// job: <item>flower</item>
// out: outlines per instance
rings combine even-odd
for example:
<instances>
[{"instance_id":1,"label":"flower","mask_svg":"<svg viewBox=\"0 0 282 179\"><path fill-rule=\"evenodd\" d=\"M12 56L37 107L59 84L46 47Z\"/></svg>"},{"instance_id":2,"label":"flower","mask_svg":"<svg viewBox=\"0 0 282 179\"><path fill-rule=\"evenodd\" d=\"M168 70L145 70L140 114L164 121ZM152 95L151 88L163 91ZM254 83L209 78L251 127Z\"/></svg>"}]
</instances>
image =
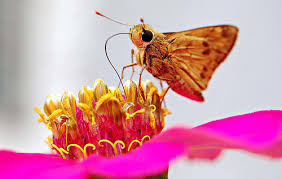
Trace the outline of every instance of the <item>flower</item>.
<instances>
[{"instance_id":1,"label":"flower","mask_svg":"<svg viewBox=\"0 0 282 179\"><path fill-rule=\"evenodd\" d=\"M54 96L48 96L44 106L44 110L48 118L38 108L34 108L40 116L39 122L44 122L54 135L49 137L47 141L51 149L55 150L59 154L65 159L80 160L88 157L93 154L108 157L115 156L126 153L136 148L149 140L155 135L160 133L164 127L164 118L169 112L167 108L161 106L161 98L157 89L150 80L142 83L142 89L140 92L137 85L134 81L128 81L125 85L125 96L123 96L119 88L108 88L101 79L95 81L93 89L86 86L82 87L79 93L78 105L74 96L71 92L66 92L62 95L61 100ZM142 95L137 94L142 91Z\"/></svg>"},{"instance_id":2,"label":"flower","mask_svg":"<svg viewBox=\"0 0 282 179\"><path fill-rule=\"evenodd\" d=\"M10 151L0 151L0 178L82 178L95 177L126 178L141 178L151 176L157 176L164 173L163 178L167 177L166 173L170 161L178 157L183 157L193 160L197 159L214 160L220 155L223 149L238 149L273 158L282 158L282 111L260 111L248 114L240 115L210 122L193 128L189 127L173 127L162 132L165 117L169 112L167 108L161 106L162 97L150 81L143 82L141 90L135 82L128 82L125 86L125 96L116 88L107 88L103 81L97 80L93 89L84 86L79 93L79 103L77 103L73 95L69 92L65 93L60 100L54 97L48 97L44 107L47 117L36 107L36 111L40 114L39 122L44 122L53 133L52 137L49 137L48 143L53 151L57 152L57 154L18 153Z\"/></svg>"}]
</instances>

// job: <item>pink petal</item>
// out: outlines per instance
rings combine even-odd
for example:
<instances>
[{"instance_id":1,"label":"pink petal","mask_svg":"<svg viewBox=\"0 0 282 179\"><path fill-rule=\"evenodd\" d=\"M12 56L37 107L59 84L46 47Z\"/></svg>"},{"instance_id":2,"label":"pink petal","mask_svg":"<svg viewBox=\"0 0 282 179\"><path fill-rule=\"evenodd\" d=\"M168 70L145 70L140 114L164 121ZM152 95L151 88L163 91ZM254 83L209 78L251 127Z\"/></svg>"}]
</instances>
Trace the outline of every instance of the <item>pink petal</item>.
<instances>
[{"instance_id":1,"label":"pink petal","mask_svg":"<svg viewBox=\"0 0 282 179\"><path fill-rule=\"evenodd\" d=\"M101 176L113 177L122 178L131 178L156 175L164 172L168 169L168 165L170 161L178 156L180 156L187 152L184 146L180 144L176 144L168 142L151 142L143 145L142 148L139 148L133 152L115 157L111 158L105 158L94 156L89 157L86 161L84 161L83 165L88 166L89 170L94 174Z\"/></svg>"},{"instance_id":2,"label":"pink petal","mask_svg":"<svg viewBox=\"0 0 282 179\"><path fill-rule=\"evenodd\" d=\"M14 179L27 178L31 178L29 179L36 178L44 179L51 178L56 179L56 178L60 179L75 178L86 178L86 172L82 172L83 168L77 164L77 162L62 159L55 155L42 154L30 153L17 153L9 151L0 151L0 178Z\"/></svg>"},{"instance_id":3,"label":"pink petal","mask_svg":"<svg viewBox=\"0 0 282 179\"><path fill-rule=\"evenodd\" d=\"M259 154L275 158L282 158L282 139L281 135L282 131L282 111L261 111L253 113L231 117L211 122L192 129L184 128L182 127L170 129L153 139L153 141L171 141L183 144L189 149L189 158L215 159L219 154L222 149L240 149Z\"/></svg>"}]
</instances>

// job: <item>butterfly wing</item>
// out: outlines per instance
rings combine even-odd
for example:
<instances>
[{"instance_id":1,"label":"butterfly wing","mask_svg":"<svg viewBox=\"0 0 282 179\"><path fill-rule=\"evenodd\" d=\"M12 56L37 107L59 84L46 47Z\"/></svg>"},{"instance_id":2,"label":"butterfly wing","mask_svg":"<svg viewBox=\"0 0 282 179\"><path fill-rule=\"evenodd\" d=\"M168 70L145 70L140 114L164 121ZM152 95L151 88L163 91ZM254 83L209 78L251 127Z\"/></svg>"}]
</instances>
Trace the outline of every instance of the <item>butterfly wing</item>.
<instances>
[{"instance_id":1,"label":"butterfly wing","mask_svg":"<svg viewBox=\"0 0 282 179\"><path fill-rule=\"evenodd\" d=\"M165 36L168 43L167 50L168 48L168 56L172 62L173 67L179 76L179 78L173 81L168 81L168 83L173 90L178 93L184 96L197 101L203 101L204 99L202 96L201 91L206 89L208 87L208 83L217 67L223 62L231 50L236 40L238 32L238 28L234 26L228 25L222 25L220 26L213 26L200 28L181 32L171 33L164 33Z\"/></svg>"}]
</instances>

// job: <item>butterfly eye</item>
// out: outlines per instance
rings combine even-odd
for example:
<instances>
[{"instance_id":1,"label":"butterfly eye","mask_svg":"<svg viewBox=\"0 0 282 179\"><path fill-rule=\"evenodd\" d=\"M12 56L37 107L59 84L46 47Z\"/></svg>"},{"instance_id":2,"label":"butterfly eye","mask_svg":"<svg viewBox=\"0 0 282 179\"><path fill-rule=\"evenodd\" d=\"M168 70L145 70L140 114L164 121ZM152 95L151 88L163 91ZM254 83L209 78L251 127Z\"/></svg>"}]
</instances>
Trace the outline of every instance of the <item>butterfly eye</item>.
<instances>
[{"instance_id":1,"label":"butterfly eye","mask_svg":"<svg viewBox=\"0 0 282 179\"><path fill-rule=\"evenodd\" d=\"M146 42L150 42L153 38L153 33L149 30L147 30L143 29L142 34L142 41Z\"/></svg>"}]
</instances>

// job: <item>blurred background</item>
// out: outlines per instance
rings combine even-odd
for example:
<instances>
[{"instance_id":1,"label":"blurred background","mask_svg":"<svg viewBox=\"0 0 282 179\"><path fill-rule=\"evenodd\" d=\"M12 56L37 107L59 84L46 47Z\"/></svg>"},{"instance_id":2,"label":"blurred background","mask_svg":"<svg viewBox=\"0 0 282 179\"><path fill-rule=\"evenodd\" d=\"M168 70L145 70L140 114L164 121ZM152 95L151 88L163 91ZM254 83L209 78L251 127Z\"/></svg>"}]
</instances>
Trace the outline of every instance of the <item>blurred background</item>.
<instances>
[{"instance_id":1,"label":"blurred background","mask_svg":"<svg viewBox=\"0 0 282 179\"><path fill-rule=\"evenodd\" d=\"M106 60L104 49L104 42L110 35L121 32L128 32L128 27L111 22L94 14L94 10L98 10L108 16L126 23L137 24L142 16L146 23L151 25L159 32L181 31L204 26L223 24L233 24L240 28L239 37L234 49L225 62L218 69L210 82L209 87L204 93L206 101L200 104L182 97L171 91L166 95L166 102L172 113L167 119L166 123L167 127L182 124L195 126L209 121L237 114L245 113L263 109L282 109L282 85L281 81L282 73L281 43L282 39L282 19L281 2L274 0L231 0L188 0L158 1L144 0L140 1L70 0L0 0L0 148L11 149L22 152L49 152L44 140L50 133L43 124L37 124L38 115L32 110L36 105L42 109L46 97L50 94L61 94L68 89L76 94L83 85L93 86L95 79L101 78L110 86L118 84L118 78ZM170 178L182 178L197 179L202 178L225 179L235 179L239 178L250 179L276 179L281 178L282 170L282 162L239 151L227 151L220 159L212 163L183 161L173 165L169 173ZM109 42L109 55L117 70L130 63L130 50L134 47L127 35L116 37ZM142 79L153 79L151 75L145 72ZM131 70L127 70L126 76L129 78ZM134 77L137 81L138 71Z\"/></svg>"}]
</instances>

